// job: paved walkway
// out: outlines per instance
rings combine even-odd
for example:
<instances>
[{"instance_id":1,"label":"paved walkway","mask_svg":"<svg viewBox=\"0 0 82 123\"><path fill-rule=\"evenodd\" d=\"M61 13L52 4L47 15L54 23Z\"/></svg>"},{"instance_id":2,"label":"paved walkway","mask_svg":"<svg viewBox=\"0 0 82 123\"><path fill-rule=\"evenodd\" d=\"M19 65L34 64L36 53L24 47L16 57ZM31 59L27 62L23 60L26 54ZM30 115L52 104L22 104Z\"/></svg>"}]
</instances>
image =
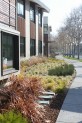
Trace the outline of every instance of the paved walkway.
<instances>
[{"instance_id":1,"label":"paved walkway","mask_svg":"<svg viewBox=\"0 0 82 123\"><path fill-rule=\"evenodd\" d=\"M66 61L72 63L75 67L77 74L76 73L76 78L74 79L72 84L65 99L60 112L58 117L56 123L82 123L82 62L77 61L75 60L71 60L65 59ZM58 57L62 59L64 58L60 57Z\"/></svg>"}]
</instances>

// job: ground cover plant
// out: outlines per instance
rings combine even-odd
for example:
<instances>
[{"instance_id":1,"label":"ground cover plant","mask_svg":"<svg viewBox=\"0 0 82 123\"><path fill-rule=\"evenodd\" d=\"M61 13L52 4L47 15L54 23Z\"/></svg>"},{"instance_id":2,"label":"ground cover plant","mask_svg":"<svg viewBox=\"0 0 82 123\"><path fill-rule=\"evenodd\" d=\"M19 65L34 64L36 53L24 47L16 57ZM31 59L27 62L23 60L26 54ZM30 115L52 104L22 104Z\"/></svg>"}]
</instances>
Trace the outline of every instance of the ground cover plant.
<instances>
[{"instance_id":1,"label":"ground cover plant","mask_svg":"<svg viewBox=\"0 0 82 123\"><path fill-rule=\"evenodd\" d=\"M33 63L31 67L27 67L26 71L24 72L27 77L32 76L37 76L35 77L41 78L42 86L43 84L44 89L48 91L48 90L51 91L49 90L56 92L54 93L59 93L64 91L66 87L72 78L71 76L74 72L74 66L72 65L70 65L66 63L62 60L58 60L53 58L43 58L45 59L42 63L42 59L39 64L39 59L38 61L35 65L35 61L34 64ZM33 58L36 59L37 59L38 58ZM34 60L36 61L38 60Z\"/></svg>"},{"instance_id":2,"label":"ground cover plant","mask_svg":"<svg viewBox=\"0 0 82 123\"><path fill-rule=\"evenodd\" d=\"M23 117L21 113L11 110L12 111L8 111L4 113L0 114L0 123L32 123L30 121Z\"/></svg>"},{"instance_id":3,"label":"ground cover plant","mask_svg":"<svg viewBox=\"0 0 82 123\"><path fill-rule=\"evenodd\" d=\"M67 89L67 86L71 80L73 78L70 76L65 76L67 77L60 76L62 77L52 76L45 76L47 77L42 77L42 82L43 86L46 91L50 91L50 90L58 94L59 93L65 92L64 91L66 87Z\"/></svg>"}]
</instances>

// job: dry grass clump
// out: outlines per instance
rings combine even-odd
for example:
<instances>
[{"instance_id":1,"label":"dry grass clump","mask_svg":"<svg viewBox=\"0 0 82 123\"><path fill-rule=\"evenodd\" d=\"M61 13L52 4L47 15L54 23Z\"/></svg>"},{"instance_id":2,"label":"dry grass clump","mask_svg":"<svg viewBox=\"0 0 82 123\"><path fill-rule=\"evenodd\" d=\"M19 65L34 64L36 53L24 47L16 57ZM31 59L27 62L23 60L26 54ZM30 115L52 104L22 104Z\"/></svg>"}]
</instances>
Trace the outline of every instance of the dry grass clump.
<instances>
[{"instance_id":1,"label":"dry grass clump","mask_svg":"<svg viewBox=\"0 0 82 123\"><path fill-rule=\"evenodd\" d=\"M1 112L6 110L10 110L13 109L19 111L24 115L22 116L29 117L27 118L31 119L32 123L41 123L43 119L42 120L44 110L43 109L37 102L37 99L42 90L43 90L41 84L40 79L36 78L37 77L28 78L21 76L15 77L17 76L14 76L10 78L10 80L12 83L12 84L0 90L0 96L2 93L2 98L3 96L2 101L3 99L5 96L5 100L6 100L4 104L3 105L3 101L1 104L1 108L2 107L0 110ZM44 123L46 122L44 121L43 121Z\"/></svg>"},{"instance_id":2,"label":"dry grass clump","mask_svg":"<svg viewBox=\"0 0 82 123\"><path fill-rule=\"evenodd\" d=\"M45 57L38 57L34 56L32 57L28 60L21 61L20 65L21 63L21 69L24 73L28 68L28 67L32 67L30 66L35 65L39 63L43 63L46 62L47 58Z\"/></svg>"}]
</instances>

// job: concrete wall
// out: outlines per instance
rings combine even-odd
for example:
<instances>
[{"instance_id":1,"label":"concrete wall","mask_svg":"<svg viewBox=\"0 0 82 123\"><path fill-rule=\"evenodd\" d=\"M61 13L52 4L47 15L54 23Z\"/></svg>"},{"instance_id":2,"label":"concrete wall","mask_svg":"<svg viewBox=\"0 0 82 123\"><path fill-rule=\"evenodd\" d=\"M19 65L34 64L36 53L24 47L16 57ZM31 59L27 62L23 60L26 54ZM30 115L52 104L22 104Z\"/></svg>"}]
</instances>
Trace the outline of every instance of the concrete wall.
<instances>
[{"instance_id":1,"label":"concrete wall","mask_svg":"<svg viewBox=\"0 0 82 123\"><path fill-rule=\"evenodd\" d=\"M36 56L38 56L38 39L39 41L38 34L38 7L36 5Z\"/></svg>"},{"instance_id":2,"label":"concrete wall","mask_svg":"<svg viewBox=\"0 0 82 123\"><path fill-rule=\"evenodd\" d=\"M26 58L30 58L30 14L29 9L30 11L30 5L29 1L26 0L25 3L26 1L25 8L25 13L26 25L25 24L26 28L26 32L25 30L26 34Z\"/></svg>"}]
</instances>

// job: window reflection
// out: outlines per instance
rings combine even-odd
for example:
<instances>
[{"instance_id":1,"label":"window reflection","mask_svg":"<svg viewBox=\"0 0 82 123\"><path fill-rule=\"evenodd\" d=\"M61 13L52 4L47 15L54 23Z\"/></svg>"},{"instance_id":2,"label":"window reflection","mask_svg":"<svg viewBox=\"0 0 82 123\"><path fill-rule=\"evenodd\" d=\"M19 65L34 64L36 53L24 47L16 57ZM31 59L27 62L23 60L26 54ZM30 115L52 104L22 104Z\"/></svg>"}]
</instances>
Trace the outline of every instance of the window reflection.
<instances>
[{"instance_id":1,"label":"window reflection","mask_svg":"<svg viewBox=\"0 0 82 123\"><path fill-rule=\"evenodd\" d=\"M19 16L23 16L24 18L24 1L22 0L18 0L17 7L17 11Z\"/></svg>"},{"instance_id":2,"label":"window reflection","mask_svg":"<svg viewBox=\"0 0 82 123\"><path fill-rule=\"evenodd\" d=\"M41 27L42 25L42 13L43 12L39 11L38 18L38 22Z\"/></svg>"},{"instance_id":3,"label":"window reflection","mask_svg":"<svg viewBox=\"0 0 82 123\"><path fill-rule=\"evenodd\" d=\"M30 4L30 20L34 22L35 22L35 5L34 4Z\"/></svg>"},{"instance_id":4,"label":"window reflection","mask_svg":"<svg viewBox=\"0 0 82 123\"><path fill-rule=\"evenodd\" d=\"M4 69L13 68L13 49L14 51L13 46L13 36L5 33L3 33L2 38L2 57L3 71Z\"/></svg>"},{"instance_id":5,"label":"window reflection","mask_svg":"<svg viewBox=\"0 0 82 123\"><path fill-rule=\"evenodd\" d=\"M20 40L20 55L21 57L25 57L25 37L21 37Z\"/></svg>"},{"instance_id":6,"label":"window reflection","mask_svg":"<svg viewBox=\"0 0 82 123\"><path fill-rule=\"evenodd\" d=\"M30 56L32 56L36 55L36 41L33 39L31 39L30 42Z\"/></svg>"}]
</instances>

